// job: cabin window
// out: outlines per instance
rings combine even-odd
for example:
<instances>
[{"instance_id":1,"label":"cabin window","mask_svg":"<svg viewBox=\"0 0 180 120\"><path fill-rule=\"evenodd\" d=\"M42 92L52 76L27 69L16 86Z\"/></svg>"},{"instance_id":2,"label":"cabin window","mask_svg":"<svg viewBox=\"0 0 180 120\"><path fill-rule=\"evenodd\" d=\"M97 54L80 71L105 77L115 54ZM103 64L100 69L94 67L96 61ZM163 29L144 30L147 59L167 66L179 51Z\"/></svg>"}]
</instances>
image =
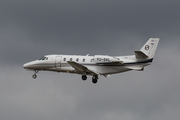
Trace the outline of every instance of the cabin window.
<instances>
[{"instance_id":1,"label":"cabin window","mask_svg":"<svg viewBox=\"0 0 180 120\"><path fill-rule=\"evenodd\" d=\"M72 58L70 58L70 61L72 61Z\"/></svg>"},{"instance_id":2,"label":"cabin window","mask_svg":"<svg viewBox=\"0 0 180 120\"><path fill-rule=\"evenodd\" d=\"M85 62L85 59L83 59L83 62Z\"/></svg>"},{"instance_id":3,"label":"cabin window","mask_svg":"<svg viewBox=\"0 0 180 120\"><path fill-rule=\"evenodd\" d=\"M79 59L79 58L77 58L76 60L78 63Z\"/></svg>"},{"instance_id":4,"label":"cabin window","mask_svg":"<svg viewBox=\"0 0 180 120\"><path fill-rule=\"evenodd\" d=\"M62 59L65 61L66 61L66 58Z\"/></svg>"}]
</instances>

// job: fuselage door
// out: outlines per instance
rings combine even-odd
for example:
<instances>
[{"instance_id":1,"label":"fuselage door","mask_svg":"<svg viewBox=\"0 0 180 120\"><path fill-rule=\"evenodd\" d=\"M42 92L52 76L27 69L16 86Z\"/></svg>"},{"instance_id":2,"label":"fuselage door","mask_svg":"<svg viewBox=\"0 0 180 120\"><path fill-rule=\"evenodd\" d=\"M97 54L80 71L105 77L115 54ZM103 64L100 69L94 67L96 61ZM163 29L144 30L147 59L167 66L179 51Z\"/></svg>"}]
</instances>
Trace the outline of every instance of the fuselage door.
<instances>
[{"instance_id":1,"label":"fuselage door","mask_svg":"<svg viewBox=\"0 0 180 120\"><path fill-rule=\"evenodd\" d=\"M55 64L56 68L60 69L61 65L61 56L56 56Z\"/></svg>"}]
</instances>

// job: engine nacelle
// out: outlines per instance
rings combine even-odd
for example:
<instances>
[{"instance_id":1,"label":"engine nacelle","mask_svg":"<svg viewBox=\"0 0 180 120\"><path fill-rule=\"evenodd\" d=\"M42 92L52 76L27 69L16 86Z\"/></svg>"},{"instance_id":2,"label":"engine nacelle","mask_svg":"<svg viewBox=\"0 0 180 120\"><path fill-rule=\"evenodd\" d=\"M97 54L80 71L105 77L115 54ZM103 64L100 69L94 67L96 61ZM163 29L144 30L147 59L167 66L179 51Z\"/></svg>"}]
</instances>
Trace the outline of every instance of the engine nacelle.
<instances>
[{"instance_id":1,"label":"engine nacelle","mask_svg":"<svg viewBox=\"0 0 180 120\"><path fill-rule=\"evenodd\" d=\"M94 62L99 63L120 63L123 61L121 61L117 58L112 57L110 56L96 55L94 57Z\"/></svg>"}]
</instances>

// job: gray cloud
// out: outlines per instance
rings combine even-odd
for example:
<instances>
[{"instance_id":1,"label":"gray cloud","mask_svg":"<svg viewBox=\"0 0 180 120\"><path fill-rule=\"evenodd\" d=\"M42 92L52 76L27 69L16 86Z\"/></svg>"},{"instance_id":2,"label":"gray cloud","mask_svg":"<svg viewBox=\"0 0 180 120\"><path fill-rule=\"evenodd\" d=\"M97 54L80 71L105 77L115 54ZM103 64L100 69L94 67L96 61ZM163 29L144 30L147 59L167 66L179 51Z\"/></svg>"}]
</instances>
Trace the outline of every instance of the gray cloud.
<instances>
[{"instance_id":1,"label":"gray cloud","mask_svg":"<svg viewBox=\"0 0 180 120\"><path fill-rule=\"evenodd\" d=\"M160 120L179 119L179 90L179 71L180 66L176 62L180 59L179 52L179 36L180 26L179 5L179 1L144 1L138 0L133 2L128 0L124 1L108 0L84 1L79 0L73 1L64 0L59 1L55 0L47 1L25 1L18 0L14 1L11 0L7 1L2 1L0 5L1 22L0 23L0 53L1 57L0 62L1 67L0 71L1 75L0 88L0 106L1 104L0 115L0 119L27 120L37 119L41 120L56 119L70 120L68 119L83 120L89 120L96 119L100 120L104 119L149 120L156 119ZM38 79L34 81L31 77L33 73L25 70L22 67L23 64L32 60L37 59L44 55L56 53L61 54L80 54L84 55L90 52L90 55L99 54L119 55L134 54L132 50L139 50L149 37L159 37L161 38L153 64L146 68L144 72L139 72L133 71L121 74L113 75L108 79L101 77L98 84L92 85L90 78L85 82L81 81L80 76L68 74L48 72L38 72Z\"/></svg>"}]
</instances>

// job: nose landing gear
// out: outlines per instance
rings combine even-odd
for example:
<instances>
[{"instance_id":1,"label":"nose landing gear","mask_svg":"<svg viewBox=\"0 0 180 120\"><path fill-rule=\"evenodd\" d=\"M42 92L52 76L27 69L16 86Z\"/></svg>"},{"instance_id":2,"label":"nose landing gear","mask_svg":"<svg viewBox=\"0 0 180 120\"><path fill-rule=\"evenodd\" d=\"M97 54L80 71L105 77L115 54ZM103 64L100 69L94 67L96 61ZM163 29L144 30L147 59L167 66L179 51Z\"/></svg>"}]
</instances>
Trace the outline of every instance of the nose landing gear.
<instances>
[{"instance_id":1,"label":"nose landing gear","mask_svg":"<svg viewBox=\"0 0 180 120\"><path fill-rule=\"evenodd\" d=\"M35 74L37 74L39 70L35 70L35 72L32 77L35 79L37 78L37 75Z\"/></svg>"},{"instance_id":2,"label":"nose landing gear","mask_svg":"<svg viewBox=\"0 0 180 120\"><path fill-rule=\"evenodd\" d=\"M37 78L37 75L35 74L34 73L32 77L35 79Z\"/></svg>"}]
</instances>

